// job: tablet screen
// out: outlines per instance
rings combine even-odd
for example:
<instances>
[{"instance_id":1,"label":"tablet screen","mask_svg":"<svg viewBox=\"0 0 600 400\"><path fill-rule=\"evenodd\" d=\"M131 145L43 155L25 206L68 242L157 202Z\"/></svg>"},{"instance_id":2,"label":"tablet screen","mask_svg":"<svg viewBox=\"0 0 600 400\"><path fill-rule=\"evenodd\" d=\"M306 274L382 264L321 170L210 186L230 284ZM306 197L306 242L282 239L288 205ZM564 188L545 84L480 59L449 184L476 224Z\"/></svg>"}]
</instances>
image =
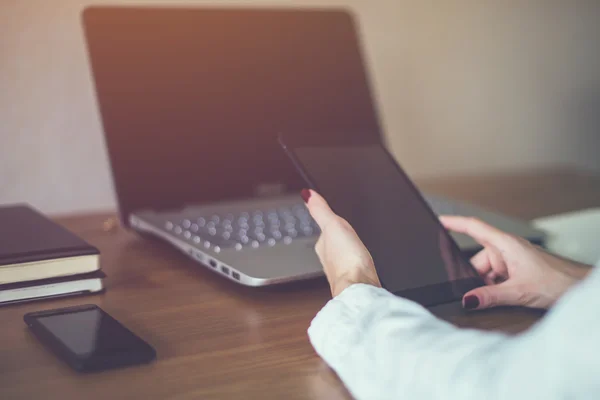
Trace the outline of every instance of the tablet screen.
<instances>
[{"instance_id":1,"label":"tablet screen","mask_svg":"<svg viewBox=\"0 0 600 400\"><path fill-rule=\"evenodd\" d=\"M380 145L328 146L323 147L309 146L297 146L287 147L311 185L325 197L334 211L347 220L353 226L371 254L382 285L391 292L416 301L424 305L434 305L461 299L463 294L483 283L474 269L464 257L455 243L410 180L387 151Z\"/></svg>"}]
</instances>

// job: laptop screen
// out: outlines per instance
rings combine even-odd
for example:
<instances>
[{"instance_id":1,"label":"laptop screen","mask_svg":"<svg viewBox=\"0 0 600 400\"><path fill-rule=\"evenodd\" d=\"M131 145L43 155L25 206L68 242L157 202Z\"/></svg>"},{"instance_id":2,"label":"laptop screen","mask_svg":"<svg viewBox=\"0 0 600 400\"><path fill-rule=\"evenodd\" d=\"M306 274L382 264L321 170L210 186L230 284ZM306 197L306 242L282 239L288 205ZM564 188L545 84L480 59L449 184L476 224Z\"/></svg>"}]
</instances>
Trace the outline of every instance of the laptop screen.
<instances>
[{"instance_id":1,"label":"laptop screen","mask_svg":"<svg viewBox=\"0 0 600 400\"><path fill-rule=\"evenodd\" d=\"M303 186L303 181L279 147L276 138L279 133L302 134L315 132L332 136L343 142L375 143L381 140L379 121L370 90L356 30L350 15L342 10L262 9L92 7L85 10L83 18L91 67L117 195L122 216L139 209L171 209L190 204L201 204L254 197L262 194L295 192Z\"/></svg>"}]
</instances>

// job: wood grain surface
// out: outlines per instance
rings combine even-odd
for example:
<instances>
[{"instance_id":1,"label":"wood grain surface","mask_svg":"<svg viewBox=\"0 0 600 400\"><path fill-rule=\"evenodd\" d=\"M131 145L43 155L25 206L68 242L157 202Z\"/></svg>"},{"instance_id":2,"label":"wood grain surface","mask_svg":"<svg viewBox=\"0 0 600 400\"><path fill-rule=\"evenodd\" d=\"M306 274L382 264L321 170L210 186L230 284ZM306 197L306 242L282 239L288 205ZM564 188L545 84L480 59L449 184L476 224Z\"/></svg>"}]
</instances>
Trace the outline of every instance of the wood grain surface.
<instances>
[{"instance_id":1,"label":"wood grain surface","mask_svg":"<svg viewBox=\"0 0 600 400\"><path fill-rule=\"evenodd\" d=\"M89 215L63 216L58 221L100 249L102 266L108 277L106 294L9 306L0 308L0 399L287 399L346 399L349 395L334 373L315 355L307 339L306 331L312 318L330 298L327 283L322 279L262 289L241 287L220 277L160 243L138 237L115 224L113 212ZM44 349L27 330L22 318L26 312L87 303L97 304L153 345L158 353L157 361L149 365L84 375L72 371ZM600 178L564 169L483 177L469 177L417 182L421 188L431 192L448 195L522 218L530 218L600 205ZM518 333L538 320L542 313L518 309L504 309L475 313L454 319L456 325Z\"/></svg>"}]
</instances>

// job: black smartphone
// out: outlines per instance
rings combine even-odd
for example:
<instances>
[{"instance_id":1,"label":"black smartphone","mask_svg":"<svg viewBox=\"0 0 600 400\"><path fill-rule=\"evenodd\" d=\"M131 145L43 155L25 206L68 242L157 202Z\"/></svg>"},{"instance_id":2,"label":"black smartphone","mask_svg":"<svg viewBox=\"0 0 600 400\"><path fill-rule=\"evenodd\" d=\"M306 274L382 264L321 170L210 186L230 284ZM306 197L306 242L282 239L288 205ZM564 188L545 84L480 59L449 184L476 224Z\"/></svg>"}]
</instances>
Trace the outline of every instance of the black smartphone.
<instances>
[{"instance_id":1,"label":"black smartphone","mask_svg":"<svg viewBox=\"0 0 600 400\"><path fill-rule=\"evenodd\" d=\"M75 370L82 372L90 372L150 362L156 358L156 352L152 347L96 305L91 304L29 313L24 316L24 321L38 339L60 358Z\"/></svg>"},{"instance_id":2,"label":"black smartphone","mask_svg":"<svg viewBox=\"0 0 600 400\"><path fill-rule=\"evenodd\" d=\"M417 302L425 306L431 306L458 301L468 291L484 284L478 273L462 253L458 246L410 179L386 148L380 143L351 143L341 144L327 141L327 134L319 142L303 141L296 136L279 136L279 142L309 186L321 194L328 202L333 210L351 224L371 254L382 286L390 292Z\"/></svg>"}]
</instances>

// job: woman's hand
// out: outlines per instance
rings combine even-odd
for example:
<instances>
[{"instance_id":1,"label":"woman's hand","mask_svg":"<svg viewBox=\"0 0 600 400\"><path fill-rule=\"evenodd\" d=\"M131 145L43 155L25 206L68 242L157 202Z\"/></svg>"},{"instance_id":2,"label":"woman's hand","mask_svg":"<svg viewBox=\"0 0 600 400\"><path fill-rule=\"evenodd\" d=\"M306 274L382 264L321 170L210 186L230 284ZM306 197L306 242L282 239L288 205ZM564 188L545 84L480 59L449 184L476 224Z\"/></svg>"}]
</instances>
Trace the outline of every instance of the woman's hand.
<instances>
[{"instance_id":1,"label":"woman's hand","mask_svg":"<svg viewBox=\"0 0 600 400\"><path fill-rule=\"evenodd\" d=\"M574 284L587 275L590 269L581 264L554 256L525 240L505 233L476 219L461 217L440 217L441 222L448 230L469 235L485 248L471 259L471 263L483 278L488 286L477 288L467 293L463 298L464 307L470 309L480 309L503 305L517 305L535 308L549 308L565 292Z\"/></svg>"},{"instance_id":2,"label":"woman's hand","mask_svg":"<svg viewBox=\"0 0 600 400\"><path fill-rule=\"evenodd\" d=\"M470 236L485 248L470 260L474 267L484 279L488 286L477 288L467 293L463 299L464 307L470 309L480 309L503 305L518 305L536 308L548 308L565 292L574 284L585 277L589 271L587 266L552 255L523 239L510 235L473 218L457 217L441 217L440 220L447 229ZM332 295L336 296L349 286L356 283L363 283L381 287L370 254L349 223L334 213L323 198L314 191L304 190L301 195L307 203L310 213L321 229L321 235L316 245L316 251L331 287Z\"/></svg>"},{"instance_id":3,"label":"woman's hand","mask_svg":"<svg viewBox=\"0 0 600 400\"><path fill-rule=\"evenodd\" d=\"M315 192L306 189L301 192L304 199L313 218L321 228L321 235L316 245L316 252L321 262L330 285L333 298L338 295L349 286L356 283L363 283L377 286L381 286L370 254L349 223L334 213L323 198Z\"/></svg>"}]
</instances>

